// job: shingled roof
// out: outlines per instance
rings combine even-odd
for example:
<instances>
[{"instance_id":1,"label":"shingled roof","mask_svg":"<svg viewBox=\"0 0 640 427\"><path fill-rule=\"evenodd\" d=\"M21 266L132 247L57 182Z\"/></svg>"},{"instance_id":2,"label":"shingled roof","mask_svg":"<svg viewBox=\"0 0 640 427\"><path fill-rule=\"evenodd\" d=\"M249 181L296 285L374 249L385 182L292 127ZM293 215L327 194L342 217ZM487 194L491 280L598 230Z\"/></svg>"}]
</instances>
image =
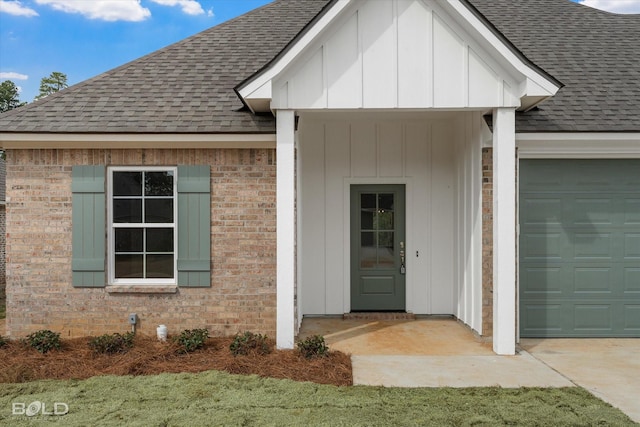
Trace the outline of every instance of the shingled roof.
<instances>
[{"instance_id":1,"label":"shingled roof","mask_svg":"<svg viewBox=\"0 0 640 427\"><path fill-rule=\"evenodd\" d=\"M469 0L473 5L503 34L532 61L566 85L554 97L541 104L538 109L517 115L517 132L640 132L640 14L630 15L620 15L601 11L566 0Z\"/></svg>"},{"instance_id":2,"label":"shingled roof","mask_svg":"<svg viewBox=\"0 0 640 427\"><path fill-rule=\"evenodd\" d=\"M272 3L34 103L0 115L0 132L51 133L275 133L275 121L271 115L254 115L246 109L233 89L277 56L332 0L277 0ZM466 0L532 62L566 85L558 94L532 111L517 114L517 132L640 132L640 15L617 15L596 10L565 0Z\"/></svg>"},{"instance_id":3,"label":"shingled roof","mask_svg":"<svg viewBox=\"0 0 640 427\"><path fill-rule=\"evenodd\" d=\"M0 115L0 132L111 133L275 133L274 118L270 115L255 115L246 109L234 91L235 86L261 68L282 50L327 4L327 0L279 0L124 65L26 106Z\"/></svg>"}]
</instances>

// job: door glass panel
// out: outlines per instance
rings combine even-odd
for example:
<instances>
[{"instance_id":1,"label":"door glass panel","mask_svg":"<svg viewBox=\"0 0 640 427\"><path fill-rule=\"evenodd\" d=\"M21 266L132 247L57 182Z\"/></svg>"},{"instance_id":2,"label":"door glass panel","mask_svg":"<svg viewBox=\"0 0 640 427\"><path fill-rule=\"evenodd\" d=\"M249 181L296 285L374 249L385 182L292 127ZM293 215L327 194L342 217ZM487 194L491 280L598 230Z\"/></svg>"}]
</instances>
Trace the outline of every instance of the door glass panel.
<instances>
[{"instance_id":1,"label":"door glass panel","mask_svg":"<svg viewBox=\"0 0 640 427\"><path fill-rule=\"evenodd\" d=\"M377 230L386 230L390 231L394 230L394 213L393 209L394 205L393 194L378 194L378 223Z\"/></svg>"},{"instance_id":2,"label":"door glass panel","mask_svg":"<svg viewBox=\"0 0 640 427\"><path fill-rule=\"evenodd\" d=\"M394 213L391 211L386 211L380 210L377 215L377 225L375 228L376 230L385 231L394 231Z\"/></svg>"},{"instance_id":3,"label":"door glass panel","mask_svg":"<svg viewBox=\"0 0 640 427\"><path fill-rule=\"evenodd\" d=\"M387 268L394 268L394 232L379 232L378 235L377 255L378 261L378 267Z\"/></svg>"},{"instance_id":4,"label":"door glass panel","mask_svg":"<svg viewBox=\"0 0 640 427\"><path fill-rule=\"evenodd\" d=\"M361 241L360 260L360 264L361 268L373 268L377 265L376 242L376 232L361 232Z\"/></svg>"},{"instance_id":5,"label":"door glass panel","mask_svg":"<svg viewBox=\"0 0 640 427\"><path fill-rule=\"evenodd\" d=\"M393 211L394 209L394 194L379 194L378 197L378 208L382 211Z\"/></svg>"},{"instance_id":6,"label":"door glass panel","mask_svg":"<svg viewBox=\"0 0 640 427\"><path fill-rule=\"evenodd\" d=\"M360 268L394 268L395 264L395 258L394 235L395 228L394 207L394 193L366 193L360 195L360 233L361 237Z\"/></svg>"},{"instance_id":7,"label":"door glass panel","mask_svg":"<svg viewBox=\"0 0 640 427\"><path fill-rule=\"evenodd\" d=\"M375 229L374 225L374 221L376 218L376 214L375 209L362 209L361 212L361 229L364 230L373 230Z\"/></svg>"},{"instance_id":8,"label":"door glass panel","mask_svg":"<svg viewBox=\"0 0 640 427\"><path fill-rule=\"evenodd\" d=\"M365 210L369 210L370 209L374 210L377 208L376 201L376 194L361 194L361 209Z\"/></svg>"}]
</instances>

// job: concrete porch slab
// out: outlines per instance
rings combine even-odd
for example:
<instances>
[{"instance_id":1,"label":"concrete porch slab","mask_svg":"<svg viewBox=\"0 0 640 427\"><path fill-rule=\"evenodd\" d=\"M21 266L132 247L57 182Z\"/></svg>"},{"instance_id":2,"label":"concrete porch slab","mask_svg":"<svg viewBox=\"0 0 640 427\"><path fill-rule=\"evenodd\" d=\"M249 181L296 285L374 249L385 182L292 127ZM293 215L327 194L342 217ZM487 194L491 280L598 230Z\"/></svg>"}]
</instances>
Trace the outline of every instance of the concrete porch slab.
<instances>
[{"instance_id":1,"label":"concrete porch slab","mask_svg":"<svg viewBox=\"0 0 640 427\"><path fill-rule=\"evenodd\" d=\"M428 318L413 320L380 320L332 318L304 318L299 334L299 338L315 335L322 335L330 348L349 354L362 356L383 355L412 356L441 355L494 355L491 345L475 335L469 328L452 318Z\"/></svg>"}]
</instances>

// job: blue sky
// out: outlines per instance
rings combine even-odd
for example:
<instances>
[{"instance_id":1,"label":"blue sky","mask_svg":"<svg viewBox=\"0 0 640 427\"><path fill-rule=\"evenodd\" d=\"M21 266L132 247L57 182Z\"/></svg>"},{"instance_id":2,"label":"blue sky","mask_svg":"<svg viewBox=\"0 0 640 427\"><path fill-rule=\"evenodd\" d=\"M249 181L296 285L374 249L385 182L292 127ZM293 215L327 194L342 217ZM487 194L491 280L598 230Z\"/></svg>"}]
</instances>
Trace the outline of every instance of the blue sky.
<instances>
[{"instance_id":1,"label":"blue sky","mask_svg":"<svg viewBox=\"0 0 640 427\"><path fill-rule=\"evenodd\" d=\"M244 13L269 2L271 0L0 0L0 81L11 80L21 89L20 100L31 102L38 93L40 80L55 70L66 74L70 85L75 84ZM617 13L640 13L640 0L581 0L584 4Z\"/></svg>"}]
</instances>

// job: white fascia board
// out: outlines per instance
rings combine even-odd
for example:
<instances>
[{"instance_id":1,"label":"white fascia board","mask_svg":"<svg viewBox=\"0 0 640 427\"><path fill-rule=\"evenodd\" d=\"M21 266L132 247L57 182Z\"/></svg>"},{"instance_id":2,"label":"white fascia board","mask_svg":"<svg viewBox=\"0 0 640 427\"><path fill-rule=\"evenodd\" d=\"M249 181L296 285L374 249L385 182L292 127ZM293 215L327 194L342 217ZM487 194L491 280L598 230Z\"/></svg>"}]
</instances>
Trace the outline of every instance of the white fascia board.
<instances>
[{"instance_id":1,"label":"white fascia board","mask_svg":"<svg viewBox=\"0 0 640 427\"><path fill-rule=\"evenodd\" d=\"M264 84L253 92L244 98L245 102L250 109L253 113L260 112L269 112L271 103L272 95L272 83L270 79L269 81Z\"/></svg>"},{"instance_id":2,"label":"white fascia board","mask_svg":"<svg viewBox=\"0 0 640 427\"><path fill-rule=\"evenodd\" d=\"M521 133L515 135L519 158L640 158L640 133Z\"/></svg>"},{"instance_id":3,"label":"white fascia board","mask_svg":"<svg viewBox=\"0 0 640 427\"><path fill-rule=\"evenodd\" d=\"M245 99L272 99L272 85L270 80L264 84L248 95Z\"/></svg>"},{"instance_id":4,"label":"white fascia board","mask_svg":"<svg viewBox=\"0 0 640 427\"><path fill-rule=\"evenodd\" d=\"M209 148L275 148L276 134L131 134L105 133L101 134L59 133L0 133L0 147L4 149L23 149L56 148L64 149L83 148L125 149L130 148L179 148L186 149Z\"/></svg>"},{"instance_id":5,"label":"white fascia board","mask_svg":"<svg viewBox=\"0 0 640 427\"><path fill-rule=\"evenodd\" d=\"M525 78L522 96L540 96L543 94L548 97L556 94L560 88L558 85L527 64L519 57L476 16L459 0L447 0L446 4L450 6L453 10L470 24L472 28L486 40L521 74L526 77ZM526 90L532 90L536 93L529 94Z\"/></svg>"},{"instance_id":6,"label":"white fascia board","mask_svg":"<svg viewBox=\"0 0 640 427\"><path fill-rule=\"evenodd\" d=\"M255 78L238 88L238 92L243 99L245 99L268 84L270 90L272 80L284 70L298 55L304 51L329 24L350 4L356 0L339 0L310 28L309 28L303 36L285 52L283 56L273 63L266 69L261 72Z\"/></svg>"}]
</instances>

